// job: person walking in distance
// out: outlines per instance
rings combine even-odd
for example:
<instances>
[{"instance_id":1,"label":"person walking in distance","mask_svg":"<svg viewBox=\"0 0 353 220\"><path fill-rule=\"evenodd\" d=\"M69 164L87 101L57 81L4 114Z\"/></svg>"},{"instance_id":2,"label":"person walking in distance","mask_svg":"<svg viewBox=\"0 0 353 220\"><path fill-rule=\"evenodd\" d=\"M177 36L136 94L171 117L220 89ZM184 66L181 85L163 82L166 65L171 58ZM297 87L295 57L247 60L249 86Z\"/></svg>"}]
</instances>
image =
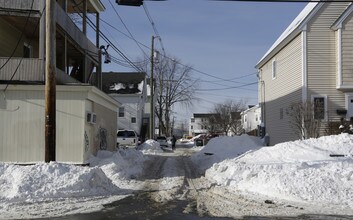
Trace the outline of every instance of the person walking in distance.
<instances>
[{"instance_id":1,"label":"person walking in distance","mask_svg":"<svg viewBox=\"0 0 353 220\"><path fill-rule=\"evenodd\" d=\"M173 134L172 139L172 150L176 149L175 148L176 140L176 138Z\"/></svg>"}]
</instances>

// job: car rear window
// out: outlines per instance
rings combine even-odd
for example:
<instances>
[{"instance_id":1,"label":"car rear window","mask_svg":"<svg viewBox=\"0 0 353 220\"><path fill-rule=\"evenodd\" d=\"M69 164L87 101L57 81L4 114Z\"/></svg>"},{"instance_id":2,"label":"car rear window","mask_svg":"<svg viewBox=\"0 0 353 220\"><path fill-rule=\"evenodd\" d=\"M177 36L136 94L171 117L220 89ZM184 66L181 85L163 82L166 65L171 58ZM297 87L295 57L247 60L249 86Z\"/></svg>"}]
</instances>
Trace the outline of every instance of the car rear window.
<instances>
[{"instance_id":1,"label":"car rear window","mask_svg":"<svg viewBox=\"0 0 353 220\"><path fill-rule=\"evenodd\" d=\"M117 136L120 137L126 137L124 138L129 137L135 137L135 132L133 131L118 131Z\"/></svg>"},{"instance_id":2,"label":"car rear window","mask_svg":"<svg viewBox=\"0 0 353 220\"><path fill-rule=\"evenodd\" d=\"M166 140L166 137L157 137L157 140Z\"/></svg>"}]
</instances>

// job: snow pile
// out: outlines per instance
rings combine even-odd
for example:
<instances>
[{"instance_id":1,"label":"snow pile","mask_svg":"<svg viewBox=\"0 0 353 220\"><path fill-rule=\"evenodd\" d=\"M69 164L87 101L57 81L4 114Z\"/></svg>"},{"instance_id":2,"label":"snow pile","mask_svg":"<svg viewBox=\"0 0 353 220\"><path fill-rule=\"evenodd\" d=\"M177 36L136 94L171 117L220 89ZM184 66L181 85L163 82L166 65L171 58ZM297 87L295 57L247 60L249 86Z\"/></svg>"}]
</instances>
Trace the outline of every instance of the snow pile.
<instances>
[{"instance_id":1,"label":"snow pile","mask_svg":"<svg viewBox=\"0 0 353 220\"><path fill-rule=\"evenodd\" d=\"M127 179L133 179L140 175L143 169L143 164L145 160L142 153L133 149L121 149L116 152L104 151L99 151L96 157L91 157L88 161L90 164L90 166L96 166L102 169L107 176L112 180L114 184L118 185L122 179L126 180Z\"/></svg>"},{"instance_id":2,"label":"snow pile","mask_svg":"<svg viewBox=\"0 0 353 220\"><path fill-rule=\"evenodd\" d=\"M139 146L138 149L144 154L159 154L164 152L161 148L159 143L157 141L150 139L149 139Z\"/></svg>"},{"instance_id":3,"label":"snow pile","mask_svg":"<svg viewBox=\"0 0 353 220\"><path fill-rule=\"evenodd\" d=\"M250 136L246 135L241 136L227 137L228 136L212 138L200 151L192 155L191 159L200 169L205 170L211 167L213 164L218 163L226 159L235 158L247 152L252 150L259 149L262 144L261 140L257 137Z\"/></svg>"},{"instance_id":4,"label":"snow pile","mask_svg":"<svg viewBox=\"0 0 353 220\"><path fill-rule=\"evenodd\" d=\"M44 199L66 198L79 197L109 195L119 192L119 188L112 184L111 180L107 177L101 169L97 167L82 167L52 162L48 164L44 163L39 163L35 165L22 166L10 164L0 164L0 201L5 202L31 202L40 201Z\"/></svg>"},{"instance_id":5,"label":"snow pile","mask_svg":"<svg viewBox=\"0 0 353 220\"><path fill-rule=\"evenodd\" d=\"M336 206L351 209L353 208L353 161L352 157L353 149L353 136L348 134L343 134L339 135L323 137L315 139L282 143L271 147L264 147L256 151L250 152L241 157L226 160L220 163L214 165L206 171L206 178L222 186L228 187L231 190L240 191L247 193L255 194L281 200L300 202L308 202L312 204L321 204L324 206ZM339 155L346 155L346 157L330 157L330 154Z\"/></svg>"}]
</instances>

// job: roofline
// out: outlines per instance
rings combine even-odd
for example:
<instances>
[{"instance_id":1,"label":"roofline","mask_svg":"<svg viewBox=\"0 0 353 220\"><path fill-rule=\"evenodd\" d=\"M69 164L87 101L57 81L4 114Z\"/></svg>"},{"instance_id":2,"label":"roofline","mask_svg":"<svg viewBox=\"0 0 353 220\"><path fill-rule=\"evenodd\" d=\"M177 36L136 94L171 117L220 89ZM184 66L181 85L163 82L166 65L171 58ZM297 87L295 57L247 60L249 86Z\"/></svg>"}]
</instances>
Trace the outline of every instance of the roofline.
<instances>
[{"instance_id":1,"label":"roofline","mask_svg":"<svg viewBox=\"0 0 353 220\"><path fill-rule=\"evenodd\" d=\"M90 0L90 1L92 5L96 10L99 14L100 13L104 11L105 11L105 7L104 6L100 0Z\"/></svg>"},{"instance_id":2,"label":"roofline","mask_svg":"<svg viewBox=\"0 0 353 220\"><path fill-rule=\"evenodd\" d=\"M353 4L351 4L336 21L331 27L331 29L335 31L341 28L342 28L342 24L352 12L353 10Z\"/></svg>"},{"instance_id":3,"label":"roofline","mask_svg":"<svg viewBox=\"0 0 353 220\"><path fill-rule=\"evenodd\" d=\"M315 16L317 12L325 3L318 4L320 3L318 2L309 2L307 5L292 22L280 36L274 43L271 47L260 60L256 65L254 68L259 69L266 63L276 54L282 49L305 29L308 22ZM300 18L303 13L307 13L307 14L301 21ZM308 12L305 11L308 10Z\"/></svg>"}]
</instances>

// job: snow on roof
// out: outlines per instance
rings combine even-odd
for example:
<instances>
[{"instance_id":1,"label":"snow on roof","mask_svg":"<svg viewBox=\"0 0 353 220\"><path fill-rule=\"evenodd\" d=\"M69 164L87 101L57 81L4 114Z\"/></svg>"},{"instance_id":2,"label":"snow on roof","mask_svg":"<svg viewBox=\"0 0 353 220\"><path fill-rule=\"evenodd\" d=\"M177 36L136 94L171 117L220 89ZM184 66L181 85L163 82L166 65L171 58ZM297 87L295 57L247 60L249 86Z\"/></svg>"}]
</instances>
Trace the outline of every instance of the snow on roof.
<instances>
[{"instance_id":1,"label":"snow on roof","mask_svg":"<svg viewBox=\"0 0 353 220\"><path fill-rule=\"evenodd\" d=\"M311 2L306 5L306 6L301 12L292 22L287 28L280 36L265 54L256 65L256 68L259 68L262 64L263 66L264 61L271 58L269 55L278 47L280 46L280 44L296 30L297 30L304 21L318 4L318 2Z\"/></svg>"}]
</instances>

